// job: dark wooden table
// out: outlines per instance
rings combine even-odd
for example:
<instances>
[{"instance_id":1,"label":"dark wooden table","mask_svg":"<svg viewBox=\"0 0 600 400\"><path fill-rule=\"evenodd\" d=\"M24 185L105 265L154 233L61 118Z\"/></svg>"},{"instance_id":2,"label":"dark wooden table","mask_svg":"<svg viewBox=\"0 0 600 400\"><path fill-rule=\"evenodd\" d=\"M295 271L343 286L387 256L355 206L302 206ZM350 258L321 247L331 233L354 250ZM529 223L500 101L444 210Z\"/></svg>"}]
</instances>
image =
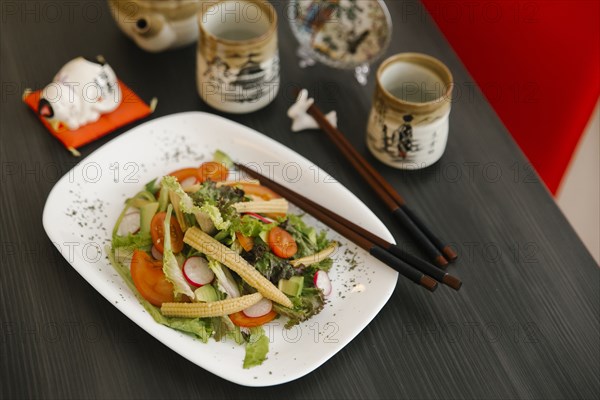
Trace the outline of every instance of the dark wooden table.
<instances>
[{"instance_id":1,"label":"dark wooden table","mask_svg":"<svg viewBox=\"0 0 600 400\"><path fill-rule=\"evenodd\" d=\"M198 368L155 340L108 303L70 267L47 238L40 221L44 202L53 185L76 161L47 133L19 97L25 87L43 88L63 64L75 56L103 54L124 81L146 100L157 95L160 104L152 118L188 110L209 110L195 90L195 46L155 55L143 52L121 34L110 17L105 2L2 1L1 6L1 142L0 397L97 398L467 398L597 398L600 394L600 346L599 341L600 271L446 41L417 1L388 1L396 27L389 54L414 50L431 54L447 63L455 75L458 95L452 110L450 139L446 153L438 164L420 172L403 172L388 168L372 160L363 142L373 83L361 88L351 74L319 66L304 71L297 66L295 41L285 20L279 25L283 91L271 106L254 114L228 117L252 127L294 149L328 171L362 199L390 228L399 242L407 239L382 205L331 144L319 134L292 134L285 111L292 101L291 86L309 87L323 109L337 109L348 138L443 236L452 240L460 255L460 261L449 269L465 281L460 293L443 288L432 294L402 279L389 303L358 337L323 366L306 377L280 387L254 389L237 386ZM118 135L122 130L82 149L84 156ZM513 87L502 95L515 95L515 101L525 101Z\"/></svg>"}]
</instances>

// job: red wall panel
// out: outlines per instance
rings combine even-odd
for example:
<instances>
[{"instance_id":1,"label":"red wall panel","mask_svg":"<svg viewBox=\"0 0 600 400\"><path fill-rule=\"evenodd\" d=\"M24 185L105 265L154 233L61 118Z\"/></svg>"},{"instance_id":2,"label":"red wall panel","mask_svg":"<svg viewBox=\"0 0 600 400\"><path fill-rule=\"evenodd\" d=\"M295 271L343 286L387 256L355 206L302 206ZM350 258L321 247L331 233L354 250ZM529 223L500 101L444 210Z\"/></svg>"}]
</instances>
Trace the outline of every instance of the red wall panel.
<instances>
[{"instance_id":1,"label":"red wall panel","mask_svg":"<svg viewBox=\"0 0 600 400\"><path fill-rule=\"evenodd\" d=\"M428 10L509 130L551 191L555 193L560 181L600 94L600 0L495 1L489 0L422 0Z\"/></svg>"}]
</instances>

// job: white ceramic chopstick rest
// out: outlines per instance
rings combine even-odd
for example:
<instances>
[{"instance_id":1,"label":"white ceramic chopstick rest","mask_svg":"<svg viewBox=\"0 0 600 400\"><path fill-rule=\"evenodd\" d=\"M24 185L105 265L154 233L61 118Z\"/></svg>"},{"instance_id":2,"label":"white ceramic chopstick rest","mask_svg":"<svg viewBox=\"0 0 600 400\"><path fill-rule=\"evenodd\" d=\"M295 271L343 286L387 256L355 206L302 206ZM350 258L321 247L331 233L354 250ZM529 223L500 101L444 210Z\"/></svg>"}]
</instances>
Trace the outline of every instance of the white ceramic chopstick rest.
<instances>
[{"instance_id":1,"label":"white ceramic chopstick rest","mask_svg":"<svg viewBox=\"0 0 600 400\"><path fill-rule=\"evenodd\" d=\"M314 102L314 99L308 97L308 90L302 89L299 94L296 103L293 104L288 111L288 116L293 120L292 125L292 131L295 132L312 129L320 129L318 123L307 112ZM336 111L332 111L326 115L326 119L334 126L337 127L337 115Z\"/></svg>"}]
</instances>

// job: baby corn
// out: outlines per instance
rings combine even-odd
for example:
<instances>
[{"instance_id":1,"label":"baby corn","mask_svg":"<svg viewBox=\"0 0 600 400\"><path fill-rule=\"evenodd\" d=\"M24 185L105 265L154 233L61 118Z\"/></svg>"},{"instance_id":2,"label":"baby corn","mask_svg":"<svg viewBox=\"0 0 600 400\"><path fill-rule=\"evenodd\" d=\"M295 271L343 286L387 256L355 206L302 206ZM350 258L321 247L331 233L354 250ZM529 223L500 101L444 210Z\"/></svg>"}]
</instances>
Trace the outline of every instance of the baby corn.
<instances>
[{"instance_id":1,"label":"baby corn","mask_svg":"<svg viewBox=\"0 0 600 400\"><path fill-rule=\"evenodd\" d=\"M243 310L255 304L264 297L259 293L254 293L249 295L212 302L202 303L163 303L161 307L162 314L168 317L198 318L215 317L219 317L235 313Z\"/></svg>"},{"instance_id":2,"label":"baby corn","mask_svg":"<svg viewBox=\"0 0 600 400\"><path fill-rule=\"evenodd\" d=\"M242 213L246 212L261 213L280 213L287 214L289 205L287 200L281 198L267 201L258 201L242 202L234 204L233 206L238 212Z\"/></svg>"},{"instance_id":3,"label":"baby corn","mask_svg":"<svg viewBox=\"0 0 600 400\"><path fill-rule=\"evenodd\" d=\"M239 186L246 184L251 185L260 185L260 181L258 180L253 179L249 179L247 180L226 181L218 182L216 183L216 187L226 186L230 186L234 187Z\"/></svg>"},{"instance_id":4,"label":"baby corn","mask_svg":"<svg viewBox=\"0 0 600 400\"><path fill-rule=\"evenodd\" d=\"M308 266L322 261L329 257L337 248L337 242L332 242L328 247L317 253L304 257L294 260L290 261L290 264L295 267L297 267L301 265Z\"/></svg>"},{"instance_id":5,"label":"baby corn","mask_svg":"<svg viewBox=\"0 0 600 400\"><path fill-rule=\"evenodd\" d=\"M213 238L196 227L189 228L184 237L184 242L191 246L202 253L222 263L235 272L251 286L258 290L264 297L290 308L294 308L288 297L275 286L236 252L225 246Z\"/></svg>"}]
</instances>

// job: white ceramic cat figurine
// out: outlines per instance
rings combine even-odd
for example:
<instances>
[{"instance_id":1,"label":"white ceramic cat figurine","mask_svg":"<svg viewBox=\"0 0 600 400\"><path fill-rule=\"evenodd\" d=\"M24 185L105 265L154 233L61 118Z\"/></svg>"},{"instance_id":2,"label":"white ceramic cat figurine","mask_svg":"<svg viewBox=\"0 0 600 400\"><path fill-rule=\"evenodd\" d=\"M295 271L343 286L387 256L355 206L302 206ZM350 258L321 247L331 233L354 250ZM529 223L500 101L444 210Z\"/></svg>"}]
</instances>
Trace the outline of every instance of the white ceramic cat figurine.
<instances>
[{"instance_id":1,"label":"white ceramic cat figurine","mask_svg":"<svg viewBox=\"0 0 600 400\"><path fill-rule=\"evenodd\" d=\"M101 115L115 110L120 104L122 100L122 95L117 78L113 70L101 57L96 61L89 60L82 57L78 57L64 65L54 78L52 83L45 87L38 105L38 113L45 118L56 131L61 123L70 130L75 130L86 124L97 121Z\"/></svg>"},{"instance_id":2,"label":"white ceramic cat figurine","mask_svg":"<svg viewBox=\"0 0 600 400\"><path fill-rule=\"evenodd\" d=\"M112 15L120 29L136 43L142 49L149 52L158 52L191 44L198 40L198 31L197 14L200 10L202 0L108 0L109 7Z\"/></svg>"}]
</instances>

